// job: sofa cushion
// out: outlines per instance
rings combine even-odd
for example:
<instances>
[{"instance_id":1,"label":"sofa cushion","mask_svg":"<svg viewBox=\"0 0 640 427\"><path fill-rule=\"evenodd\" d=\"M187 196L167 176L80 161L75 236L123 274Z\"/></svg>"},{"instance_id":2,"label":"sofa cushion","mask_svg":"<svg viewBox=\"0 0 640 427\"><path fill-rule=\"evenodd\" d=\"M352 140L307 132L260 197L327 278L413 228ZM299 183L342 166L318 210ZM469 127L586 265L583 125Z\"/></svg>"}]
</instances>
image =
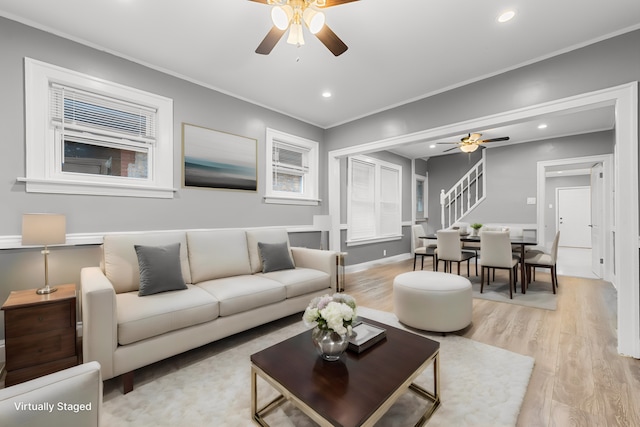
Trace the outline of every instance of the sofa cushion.
<instances>
[{"instance_id":1,"label":"sofa cushion","mask_svg":"<svg viewBox=\"0 0 640 427\"><path fill-rule=\"evenodd\" d=\"M251 310L255 308L285 300L286 296L285 286L281 283L258 275L246 275L217 279L198 283L197 286L211 294L219 301L220 307L220 316L227 316Z\"/></svg>"},{"instance_id":2,"label":"sofa cushion","mask_svg":"<svg viewBox=\"0 0 640 427\"><path fill-rule=\"evenodd\" d=\"M196 286L187 285L187 289L182 291L172 291L141 297L135 292L121 293L116 295L117 307L118 341L119 345L125 345L176 330L213 320L219 316L219 304L215 297Z\"/></svg>"},{"instance_id":3,"label":"sofa cushion","mask_svg":"<svg viewBox=\"0 0 640 427\"><path fill-rule=\"evenodd\" d=\"M191 277L187 252L186 232L150 232L148 233L139 233L106 235L103 240L103 268L106 276L113 285L116 293L130 292L139 290L139 265L134 245L144 245L153 246L180 243L180 256L182 273L185 283L191 283Z\"/></svg>"},{"instance_id":4,"label":"sofa cushion","mask_svg":"<svg viewBox=\"0 0 640 427\"><path fill-rule=\"evenodd\" d=\"M285 241L280 243L272 243L258 242L259 250L263 266L262 272L264 273L295 268L295 266L289 250L288 243Z\"/></svg>"},{"instance_id":5,"label":"sofa cushion","mask_svg":"<svg viewBox=\"0 0 640 427\"><path fill-rule=\"evenodd\" d=\"M145 296L168 291L187 289L186 285L182 276L180 260L180 242L163 246L155 246L133 245L138 257L140 276L139 296Z\"/></svg>"},{"instance_id":6,"label":"sofa cushion","mask_svg":"<svg viewBox=\"0 0 640 427\"><path fill-rule=\"evenodd\" d=\"M327 273L317 270L305 268L296 268L294 269L277 271L256 275L277 281L281 283L285 286L287 299L325 289L329 292L331 287L331 281L330 277Z\"/></svg>"},{"instance_id":7,"label":"sofa cushion","mask_svg":"<svg viewBox=\"0 0 640 427\"><path fill-rule=\"evenodd\" d=\"M248 253L246 236L244 230L209 230L205 231L187 231L187 236L190 268L193 283L219 278L250 274L251 270Z\"/></svg>"},{"instance_id":8,"label":"sofa cushion","mask_svg":"<svg viewBox=\"0 0 640 427\"><path fill-rule=\"evenodd\" d=\"M280 243L285 242L289 245L288 233L287 233L286 229L253 229L246 231L246 236L252 273L258 273L263 271L263 265L258 246L258 242L269 243Z\"/></svg>"}]
</instances>

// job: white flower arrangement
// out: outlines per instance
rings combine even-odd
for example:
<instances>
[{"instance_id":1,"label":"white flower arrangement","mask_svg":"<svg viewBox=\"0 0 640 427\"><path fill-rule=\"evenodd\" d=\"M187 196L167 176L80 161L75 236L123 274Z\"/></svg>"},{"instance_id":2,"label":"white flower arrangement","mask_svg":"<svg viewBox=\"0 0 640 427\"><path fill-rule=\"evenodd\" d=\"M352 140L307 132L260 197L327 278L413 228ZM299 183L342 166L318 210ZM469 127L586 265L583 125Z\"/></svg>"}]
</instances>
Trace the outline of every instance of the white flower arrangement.
<instances>
[{"instance_id":1,"label":"white flower arrangement","mask_svg":"<svg viewBox=\"0 0 640 427\"><path fill-rule=\"evenodd\" d=\"M351 334L351 324L357 318L356 309L356 303L354 298L348 295L339 293L332 295L324 295L313 299L306 309L303 315L303 321L308 326L316 326L322 329L331 330L341 335Z\"/></svg>"}]
</instances>

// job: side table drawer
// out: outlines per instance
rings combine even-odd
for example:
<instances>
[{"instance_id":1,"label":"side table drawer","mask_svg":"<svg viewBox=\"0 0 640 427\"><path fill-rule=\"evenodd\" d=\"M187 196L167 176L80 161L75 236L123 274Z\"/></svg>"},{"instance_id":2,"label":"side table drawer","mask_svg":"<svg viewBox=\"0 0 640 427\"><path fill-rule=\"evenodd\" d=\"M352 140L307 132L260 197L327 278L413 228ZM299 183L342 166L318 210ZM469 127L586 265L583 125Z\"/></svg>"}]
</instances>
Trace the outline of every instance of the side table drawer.
<instances>
[{"instance_id":1,"label":"side table drawer","mask_svg":"<svg viewBox=\"0 0 640 427\"><path fill-rule=\"evenodd\" d=\"M73 319L71 303L75 303L75 301L69 300L73 302L65 302L53 304L46 304L25 309L5 310L5 328L6 338L13 337L20 337L26 335L59 329L74 327L75 318Z\"/></svg>"},{"instance_id":2,"label":"side table drawer","mask_svg":"<svg viewBox=\"0 0 640 427\"><path fill-rule=\"evenodd\" d=\"M49 332L45 332L15 338L7 338L6 343L6 369L9 371L41 364L60 359L76 356L76 338L75 329L71 328L56 334Z\"/></svg>"}]
</instances>

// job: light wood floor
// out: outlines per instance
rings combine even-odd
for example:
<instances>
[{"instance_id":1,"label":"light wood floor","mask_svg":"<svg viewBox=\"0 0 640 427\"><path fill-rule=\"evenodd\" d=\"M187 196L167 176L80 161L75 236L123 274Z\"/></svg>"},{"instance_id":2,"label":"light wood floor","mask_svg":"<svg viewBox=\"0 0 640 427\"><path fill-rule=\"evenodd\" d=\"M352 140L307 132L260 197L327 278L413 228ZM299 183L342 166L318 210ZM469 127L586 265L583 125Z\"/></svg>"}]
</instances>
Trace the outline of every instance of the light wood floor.
<instances>
[{"instance_id":1,"label":"light wood floor","mask_svg":"<svg viewBox=\"0 0 640 427\"><path fill-rule=\"evenodd\" d=\"M477 299L473 299L473 318L472 325L456 334L481 342L533 357L535 365L518 420L518 426L599 426L640 426L640 360L619 356L616 349L616 290L610 283L599 280L559 276L558 310L552 311ZM412 270L413 259L374 267L365 271L346 274L346 293L352 295L359 305L386 311L393 311L392 286L393 278L398 274ZM537 272L537 280L549 280L548 274ZM425 270L431 270L431 263L425 260Z\"/></svg>"}]
</instances>

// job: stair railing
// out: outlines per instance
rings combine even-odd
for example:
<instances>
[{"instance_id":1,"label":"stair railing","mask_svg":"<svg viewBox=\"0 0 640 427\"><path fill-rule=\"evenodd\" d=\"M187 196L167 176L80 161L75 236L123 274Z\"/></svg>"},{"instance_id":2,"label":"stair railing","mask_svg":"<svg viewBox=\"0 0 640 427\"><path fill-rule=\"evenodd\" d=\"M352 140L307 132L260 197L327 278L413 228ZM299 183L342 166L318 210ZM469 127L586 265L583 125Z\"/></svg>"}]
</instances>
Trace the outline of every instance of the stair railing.
<instances>
[{"instance_id":1,"label":"stair railing","mask_svg":"<svg viewBox=\"0 0 640 427\"><path fill-rule=\"evenodd\" d=\"M483 150L482 157L463 177L446 192L443 188L440 195L441 213L441 223L442 229L448 228L465 217L485 199L486 195L485 162L485 150Z\"/></svg>"}]
</instances>

